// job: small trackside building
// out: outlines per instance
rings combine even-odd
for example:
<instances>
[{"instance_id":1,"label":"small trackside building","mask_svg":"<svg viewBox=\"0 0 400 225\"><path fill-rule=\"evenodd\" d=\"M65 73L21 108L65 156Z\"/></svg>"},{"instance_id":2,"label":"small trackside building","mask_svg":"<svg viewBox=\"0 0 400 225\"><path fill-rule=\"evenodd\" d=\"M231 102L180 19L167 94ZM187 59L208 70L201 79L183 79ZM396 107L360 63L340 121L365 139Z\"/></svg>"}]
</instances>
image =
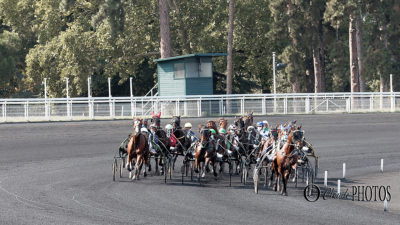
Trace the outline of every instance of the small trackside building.
<instances>
[{"instance_id":1,"label":"small trackside building","mask_svg":"<svg viewBox=\"0 0 400 225\"><path fill-rule=\"evenodd\" d=\"M154 60L157 64L158 78L158 92L160 96L172 96L195 95L213 95L213 70L212 57L221 56L226 56L226 53L198 53L196 54L182 55L173 57Z\"/></svg>"}]
</instances>

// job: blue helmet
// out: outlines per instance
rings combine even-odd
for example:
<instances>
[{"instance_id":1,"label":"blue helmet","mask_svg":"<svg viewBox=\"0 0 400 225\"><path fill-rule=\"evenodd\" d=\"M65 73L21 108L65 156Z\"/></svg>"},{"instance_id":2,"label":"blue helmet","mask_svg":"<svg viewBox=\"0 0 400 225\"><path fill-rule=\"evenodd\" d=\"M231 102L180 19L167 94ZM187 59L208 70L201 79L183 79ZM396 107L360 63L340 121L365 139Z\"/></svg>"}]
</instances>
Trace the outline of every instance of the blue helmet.
<instances>
[{"instance_id":1,"label":"blue helmet","mask_svg":"<svg viewBox=\"0 0 400 225\"><path fill-rule=\"evenodd\" d=\"M261 122L257 122L256 126L264 126L264 123L260 121Z\"/></svg>"}]
</instances>

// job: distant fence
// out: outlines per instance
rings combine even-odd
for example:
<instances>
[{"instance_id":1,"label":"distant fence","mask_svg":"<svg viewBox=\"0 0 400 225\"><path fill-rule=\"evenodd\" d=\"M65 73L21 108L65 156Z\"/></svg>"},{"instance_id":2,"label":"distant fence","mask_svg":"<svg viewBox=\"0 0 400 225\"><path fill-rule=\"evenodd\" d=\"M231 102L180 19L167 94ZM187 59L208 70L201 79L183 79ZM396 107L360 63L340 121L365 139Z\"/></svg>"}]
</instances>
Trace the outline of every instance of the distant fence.
<instances>
[{"instance_id":1,"label":"distant fence","mask_svg":"<svg viewBox=\"0 0 400 225\"><path fill-rule=\"evenodd\" d=\"M257 115L278 114L297 114L359 112L389 112L400 111L400 92L375 93L315 93L277 94L225 95L192 96L154 97L110 97L74 98L21 99L0 99L0 122L39 121L87 120L100 119L119 119L135 117L149 117L152 111L162 111L162 118L177 115L192 117L238 115L242 115L249 111Z\"/></svg>"}]
</instances>

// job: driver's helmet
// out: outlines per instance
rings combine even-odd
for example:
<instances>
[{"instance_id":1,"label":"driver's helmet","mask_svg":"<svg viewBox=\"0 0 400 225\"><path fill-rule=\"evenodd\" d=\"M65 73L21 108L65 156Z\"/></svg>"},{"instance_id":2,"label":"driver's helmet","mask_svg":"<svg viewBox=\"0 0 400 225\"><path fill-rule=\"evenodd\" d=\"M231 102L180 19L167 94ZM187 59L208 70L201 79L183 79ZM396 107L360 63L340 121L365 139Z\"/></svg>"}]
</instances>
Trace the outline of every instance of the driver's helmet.
<instances>
[{"instance_id":1,"label":"driver's helmet","mask_svg":"<svg viewBox=\"0 0 400 225\"><path fill-rule=\"evenodd\" d=\"M264 125L264 123L260 121L261 122L257 122L256 127L257 125L257 130L260 131L261 131Z\"/></svg>"},{"instance_id":2,"label":"driver's helmet","mask_svg":"<svg viewBox=\"0 0 400 225\"><path fill-rule=\"evenodd\" d=\"M148 133L148 129L144 127L142 127L140 131L146 133Z\"/></svg>"},{"instance_id":3,"label":"driver's helmet","mask_svg":"<svg viewBox=\"0 0 400 225\"><path fill-rule=\"evenodd\" d=\"M264 120L263 122L264 126L268 127L269 125L268 121Z\"/></svg>"},{"instance_id":4,"label":"driver's helmet","mask_svg":"<svg viewBox=\"0 0 400 225\"><path fill-rule=\"evenodd\" d=\"M188 122L189 123L185 123L184 128L192 128L192 124Z\"/></svg>"},{"instance_id":5,"label":"driver's helmet","mask_svg":"<svg viewBox=\"0 0 400 225\"><path fill-rule=\"evenodd\" d=\"M173 128L171 124L167 124L165 127L166 130L172 130Z\"/></svg>"},{"instance_id":6,"label":"driver's helmet","mask_svg":"<svg viewBox=\"0 0 400 225\"><path fill-rule=\"evenodd\" d=\"M253 126L249 126L247 129L248 132L250 132L255 129Z\"/></svg>"},{"instance_id":7,"label":"driver's helmet","mask_svg":"<svg viewBox=\"0 0 400 225\"><path fill-rule=\"evenodd\" d=\"M221 128L220 130L219 128L219 133L224 134L226 134L227 133L225 129Z\"/></svg>"},{"instance_id":8,"label":"driver's helmet","mask_svg":"<svg viewBox=\"0 0 400 225\"><path fill-rule=\"evenodd\" d=\"M150 125L150 129L156 129L158 127L153 123L151 124Z\"/></svg>"}]
</instances>

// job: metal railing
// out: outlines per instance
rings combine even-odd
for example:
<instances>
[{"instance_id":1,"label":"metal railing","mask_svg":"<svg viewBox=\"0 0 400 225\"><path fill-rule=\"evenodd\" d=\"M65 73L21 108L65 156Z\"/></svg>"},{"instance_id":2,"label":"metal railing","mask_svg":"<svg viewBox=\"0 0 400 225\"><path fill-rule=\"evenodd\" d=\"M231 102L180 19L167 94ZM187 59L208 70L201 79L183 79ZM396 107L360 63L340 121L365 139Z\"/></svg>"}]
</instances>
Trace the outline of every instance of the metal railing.
<instances>
[{"instance_id":1,"label":"metal railing","mask_svg":"<svg viewBox=\"0 0 400 225\"><path fill-rule=\"evenodd\" d=\"M175 115L191 117L242 115L249 111L257 115L280 114L296 114L370 112L389 112L400 111L400 92L384 93L307 93L277 94L219 95L195 96L173 96L167 97L159 96L137 97L102 97L80 98L58 98L36 99L0 99L0 122L37 121L91 120L96 119L117 119L137 117L149 117L152 111L162 112L162 117L169 117Z\"/></svg>"}]
</instances>

